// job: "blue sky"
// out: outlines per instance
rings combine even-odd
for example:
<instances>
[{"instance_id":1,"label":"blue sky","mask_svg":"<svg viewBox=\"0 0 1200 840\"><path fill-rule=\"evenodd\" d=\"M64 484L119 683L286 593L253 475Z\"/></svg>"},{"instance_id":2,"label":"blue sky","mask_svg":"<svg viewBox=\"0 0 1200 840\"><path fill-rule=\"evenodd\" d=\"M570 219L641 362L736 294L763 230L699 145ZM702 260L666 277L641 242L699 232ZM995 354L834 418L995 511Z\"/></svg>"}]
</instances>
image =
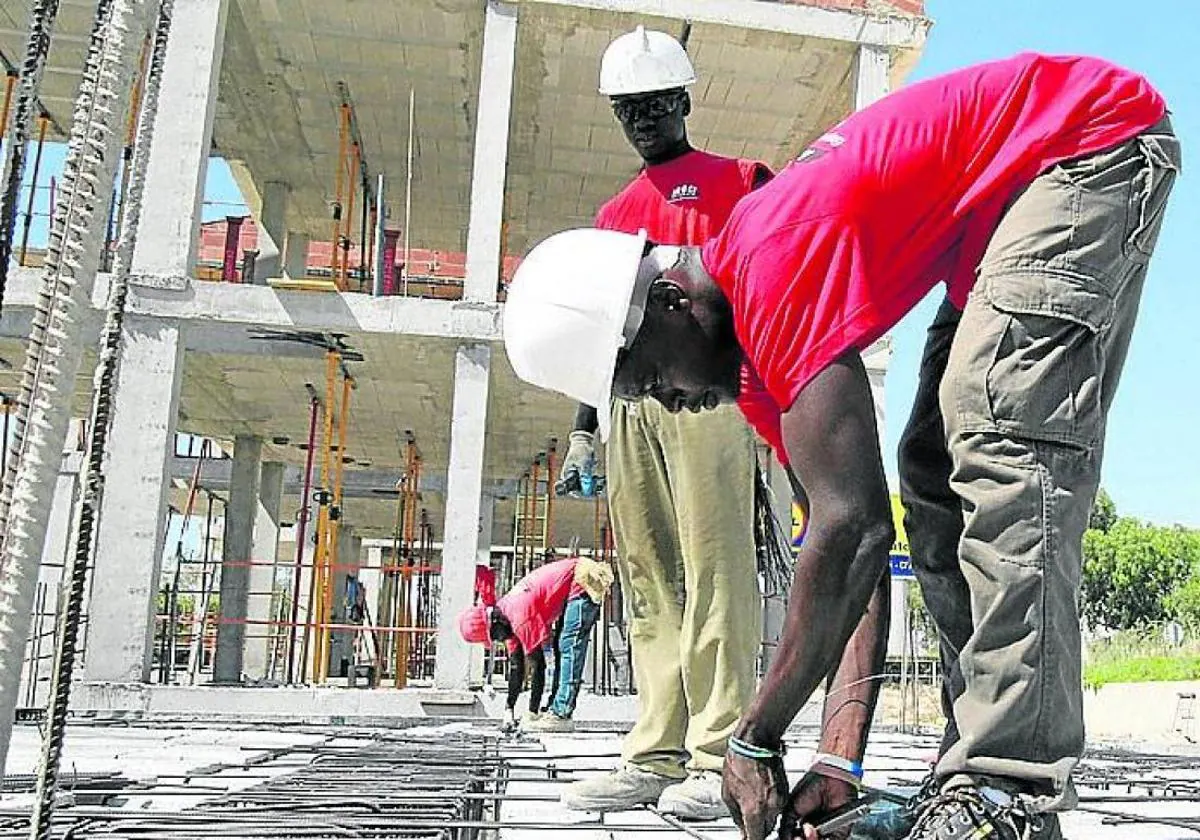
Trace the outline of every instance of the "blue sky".
<instances>
[{"instance_id":1,"label":"blue sky","mask_svg":"<svg viewBox=\"0 0 1200 840\"><path fill-rule=\"evenodd\" d=\"M1200 3L1195 0L1157 0L1150 14L1138 14L1128 3L1111 0L1007 0L991 3L974 0L928 0L928 13L935 21L924 54L911 79L926 78L955 68L1025 50L1099 55L1143 73L1164 93L1172 109L1174 126L1184 145L1185 176L1177 183L1146 287L1139 322L1110 421L1103 483L1122 513L1158 522L1200 526L1200 326L1200 284L1191 250L1200 227L1200 174L1190 173L1193 140L1200 151L1200 93L1189 58L1198 50L1196 35L1200 30ZM937 289L895 332L895 352L888 381L885 463L894 488L896 442L910 408L925 329L941 296ZM239 193L224 163L216 158L210 164L204 219L245 212ZM30 243L44 244L48 191L40 189L37 198ZM63 147L48 147L39 184L46 185L49 173L60 173Z\"/></svg>"},{"instance_id":2,"label":"blue sky","mask_svg":"<svg viewBox=\"0 0 1200 840\"><path fill-rule=\"evenodd\" d=\"M1200 292L1194 248L1200 227L1200 168L1200 131L1200 91L1191 59L1200 47L1200 4L1194 0L1159 0L1143 9L1113 0L1032 0L927 0L927 14L936 21L912 80L930 77L966 65L1027 50L1097 55L1145 74L1167 99L1184 152L1184 175L1176 184L1145 289L1138 324L1109 423L1103 482L1121 513L1158 522L1200 526ZM885 463L894 489L896 441L910 410L925 329L942 297L937 289L894 333L895 349L887 384Z\"/></svg>"}]
</instances>

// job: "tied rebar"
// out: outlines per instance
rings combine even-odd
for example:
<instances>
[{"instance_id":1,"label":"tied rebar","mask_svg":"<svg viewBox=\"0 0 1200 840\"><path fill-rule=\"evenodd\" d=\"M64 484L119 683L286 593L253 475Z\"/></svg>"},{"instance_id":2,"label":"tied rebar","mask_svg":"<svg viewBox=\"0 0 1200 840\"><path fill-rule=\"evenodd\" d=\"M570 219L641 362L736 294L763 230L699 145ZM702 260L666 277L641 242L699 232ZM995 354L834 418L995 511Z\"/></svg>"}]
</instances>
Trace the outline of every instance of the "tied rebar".
<instances>
[{"instance_id":1,"label":"tied rebar","mask_svg":"<svg viewBox=\"0 0 1200 840\"><path fill-rule=\"evenodd\" d=\"M14 438L4 483L0 514L8 514L0 530L0 700L0 767L7 754L36 579L68 425L70 404L82 355L81 317L90 307L120 148L122 125L135 73L130 73L145 25L149 0L100 0L96 6L92 33L75 106L62 180L64 199L58 204L51 228L16 407Z\"/></svg>"},{"instance_id":2,"label":"tied rebar","mask_svg":"<svg viewBox=\"0 0 1200 840\"><path fill-rule=\"evenodd\" d=\"M37 789L30 835L33 840L49 840L76 653L88 572L90 565L95 522L105 482L104 461L111 422L114 384L121 345L121 337L129 286L131 263L138 225L171 22L174 0L160 0L151 56L138 121L138 126L106 315L93 382L93 393L88 426L90 433L82 495L75 530L75 548L64 573L69 585L58 616L46 731L38 772Z\"/></svg>"}]
</instances>

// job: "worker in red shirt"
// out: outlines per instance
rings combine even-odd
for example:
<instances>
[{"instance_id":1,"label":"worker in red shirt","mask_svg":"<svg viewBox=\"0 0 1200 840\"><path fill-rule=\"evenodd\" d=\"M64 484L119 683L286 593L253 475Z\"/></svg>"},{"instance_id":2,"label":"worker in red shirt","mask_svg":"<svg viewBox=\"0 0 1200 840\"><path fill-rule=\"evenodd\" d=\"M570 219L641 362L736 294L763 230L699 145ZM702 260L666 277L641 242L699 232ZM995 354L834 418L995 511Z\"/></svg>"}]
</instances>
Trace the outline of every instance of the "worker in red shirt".
<instances>
[{"instance_id":1,"label":"worker in red shirt","mask_svg":"<svg viewBox=\"0 0 1200 840\"><path fill-rule=\"evenodd\" d=\"M560 658L558 685L551 687L554 696L547 714L555 723L542 727L543 731L569 731L580 687L592 628L599 613L599 606L613 579L612 571L605 565L579 556L544 564L518 581L508 593L493 604L482 601L463 611L458 620L460 635L469 643L505 642L510 656L504 730L516 729L515 707L525 682L527 658L533 668L529 709L531 722L537 723L544 688L546 667L543 646L552 639L554 623L561 619L563 624L556 655Z\"/></svg>"},{"instance_id":2,"label":"worker in red shirt","mask_svg":"<svg viewBox=\"0 0 1200 840\"><path fill-rule=\"evenodd\" d=\"M623 744L623 766L615 773L566 786L561 801L575 809L604 812L656 803L662 811L690 819L714 819L729 813L721 797L720 776L727 739L754 691L761 636L754 531L756 453L753 432L733 405L700 416L670 413L652 399L613 404L606 450L609 504L623 588L631 605L630 642L641 713ZM738 200L771 177L765 164L710 154L690 146L685 125L692 106L686 88L696 77L684 47L668 34L640 27L615 39L602 57L599 92L610 97L615 118L645 165L636 177L598 211L595 227L634 234L644 229L655 242L697 246L718 232ZM580 405L559 486L586 487L595 458L596 406ZM601 416L610 418L607 400Z\"/></svg>"},{"instance_id":3,"label":"worker in red shirt","mask_svg":"<svg viewBox=\"0 0 1200 840\"><path fill-rule=\"evenodd\" d=\"M1024 54L911 85L848 117L813 143L768 185L740 202L722 232L702 249L652 247L639 236L589 230L558 234L532 250L510 287L504 326L508 355L521 378L601 406L610 392L628 400L652 396L674 411L707 409L734 399L776 407L759 421L804 487L811 515L790 595L785 633L763 684L732 736L724 771L724 792L747 838L764 838L783 814L782 836L815 837L812 823L853 796L878 691L887 622L884 578L893 531L869 385L860 354L943 280L949 293L928 334L912 416L901 441L900 471L913 564L939 631L946 671L945 709L949 722L934 776L915 806L917 840L1057 837L1057 812L1076 803L1070 776L1084 747L1078 597L1082 538L1100 475L1106 420L1124 363L1147 269L1181 157L1162 98L1143 77L1097 59ZM813 691L828 676L824 722L815 768L789 794L780 756L785 729Z\"/></svg>"}]
</instances>

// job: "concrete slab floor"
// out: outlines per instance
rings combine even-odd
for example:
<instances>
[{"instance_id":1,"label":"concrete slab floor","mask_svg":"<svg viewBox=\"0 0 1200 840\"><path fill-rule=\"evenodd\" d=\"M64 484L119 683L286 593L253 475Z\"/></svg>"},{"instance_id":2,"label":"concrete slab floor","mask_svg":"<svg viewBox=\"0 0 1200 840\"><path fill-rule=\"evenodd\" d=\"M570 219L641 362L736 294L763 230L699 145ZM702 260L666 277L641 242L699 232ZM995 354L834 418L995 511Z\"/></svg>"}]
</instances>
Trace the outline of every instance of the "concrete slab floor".
<instances>
[{"instance_id":1,"label":"concrete slab floor","mask_svg":"<svg viewBox=\"0 0 1200 840\"><path fill-rule=\"evenodd\" d=\"M150 723L120 724L78 723L68 728L63 763L63 788L69 788L72 775L119 773L144 785L111 802L113 808L147 814L188 810L221 797L316 767L318 754L348 755L360 750L366 767L381 748L448 750L464 744L485 744L503 758L509 778L498 814L486 806L484 820L499 818L504 840L527 840L554 835L579 840L610 840L628 837L687 837L650 811L635 811L604 816L568 811L556 801L565 783L607 772L620 764L620 734L593 732L515 738L498 743L495 720L424 724L401 730L354 727L279 726L248 723L221 725ZM1079 780L1084 807L1147 817L1200 821L1200 759L1194 751L1095 747L1080 769ZM921 777L937 746L934 737L881 732L874 735L866 762L866 784L884 787L911 785ZM1081 809L1064 817L1067 838L1104 840L1127 837L1131 827L1107 824L1105 816ZM7 769L9 778L35 772L41 745L37 727L17 726ZM811 728L791 735L786 764L794 780L810 762L814 740ZM1138 840L1164 840L1196 836L1200 830L1137 821ZM731 820L692 825L693 837L731 838L738 836ZM29 806L30 794L10 794L0 797L0 812ZM398 779L394 787L401 793L412 793L411 779ZM343 825L352 830L355 816L346 813Z\"/></svg>"}]
</instances>

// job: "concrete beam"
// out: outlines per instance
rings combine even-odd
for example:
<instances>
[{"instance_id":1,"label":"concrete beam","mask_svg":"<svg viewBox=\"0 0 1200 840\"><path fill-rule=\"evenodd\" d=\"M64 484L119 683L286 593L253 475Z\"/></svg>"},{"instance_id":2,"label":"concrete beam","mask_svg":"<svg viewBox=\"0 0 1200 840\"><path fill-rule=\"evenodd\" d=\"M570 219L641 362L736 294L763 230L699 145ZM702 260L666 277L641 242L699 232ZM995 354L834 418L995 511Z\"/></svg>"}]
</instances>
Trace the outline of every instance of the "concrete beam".
<instances>
[{"instance_id":1,"label":"concrete beam","mask_svg":"<svg viewBox=\"0 0 1200 840\"><path fill-rule=\"evenodd\" d=\"M474 301L495 302L500 276L503 211L509 143L509 129L514 76L517 28L517 7L511 4L489 0L486 10L474 148L474 159L466 259L465 299Z\"/></svg>"},{"instance_id":2,"label":"concrete beam","mask_svg":"<svg viewBox=\"0 0 1200 840\"><path fill-rule=\"evenodd\" d=\"M803 5L755 0L707 0L703 4L691 0L523 0L528 3L564 6L642 16L652 16L810 37L903 49L919 50L924 46L926 34L932 22L927 19Z\"/></svg>"},{"instance_id":3,"label":"concrete beam","mask_svg":"<svg viewBox=\"0 0 1200 840\"><path fill-rule=\"evenodd\" d=\"M195 268L208 159L211 148L228 0L176 0L165 62L153 143L146 175L145 199L133 261L135 280L152 282L155 274L185 281Z\"/></svg>"},{"instance_id":4,"label":"concrete beam","mask_svg":"<svg viewBox=\"0 0 1200 840\"><path fill-rule=\"evenodd\" d=\"M248 563L253 557L253 537L259 498L262 438L238 435L235 439L230 491L224 518L224 532L220 579L220 607L213 664L213 684L236 684L242 681L250 581L250 568Z\"/></svg>"},{"instance_id":5,"label":"concrete beam","mask_svg":"<svg viewBox=\"0 0 1200 840\"><path fill-rule=\"evenodd\" d=\"M375 490L392 490L404 474L403 470L372 470L347 470L344 475L343 495L347 498L381 498ZM228 459L209 459L202 465L200 481L202 486L212 491L223 492L228 490L231 478L232 462ZM517 491L517 479L494 479L481 482L490 501L499 498L513 498ZM282 494L289 496L299 496L303 487L302 469L294 465L282 465ZM445 495L447 487L447 476L443 473L422 471L419 492ZM171 476L173 480L185 483L191 480L197 459L176 455L171 462Z\"/></svg>"},{"instance_id":6,"label":"concrete beam","mask_svg":"<svg viewBox=\"0 0 1200 840\"><path fill-rule=\"evenodd\" d=\"M173 452L183 365L183 342L178 325L127 318L115 390L106 466L109 477L101 501L96 556L92 578L84 678L93 681L133 683L147 681L149 674L154 612L163 550L168 491L168 460Z\"/></svg>"},{"instance_id":7,"label":"concrete beam","mask_svg":"<svg viewBox=\"0 0 1200 840\"><path fill-rule=\"evenodd\" d=\"M491 347L486 344L462 344L456 354L445 518L437 645L437 657L434 681L436 687L462 689L468 686L471 673L471 647L460 638L457 631L457 615L472 603L479 538L485 435L487 418Z\"/></svg>"},{"instance_id":8,"label":"concrete beam","mask_svg":"<svg viewBox=\"0 0 1200 840\"><path fill-rule=\"evenodd\" d=\"M147 281L155 284L131 288L128 309L130 314L190 323L187 349L208 352L262 352L268 347L272 355L283 355L281 345L247 341L247 327L397 334L476 341L502 341L502 304L492 302L375 296L344 293L313 294L248 285L189 281L175 288L166 287L171 278L161 275ZM18 268L10 273L0 323L0 336L22 338L29 336L29 326L41 279L34 268ZM99 275L96 282L91 311L82 314L84 341L94 341L98 336L112 275Z\"/></svg>"},{"instance_id":9,"label":"concrete beam","mask_svg":"<svg viewBox=\"0 0 1200 840\"><path fill-rule=\"evenodd\" d=\"M134 313L203 323L205 333L236 325L333 331L401 334L492 341L501 341L501 305L494 303L397 297L376 297L360 294L317 294L277 290L267 287L198 282L185 291L143 287L130 294L130 308Z\"/></svg>"}]
</instances>

